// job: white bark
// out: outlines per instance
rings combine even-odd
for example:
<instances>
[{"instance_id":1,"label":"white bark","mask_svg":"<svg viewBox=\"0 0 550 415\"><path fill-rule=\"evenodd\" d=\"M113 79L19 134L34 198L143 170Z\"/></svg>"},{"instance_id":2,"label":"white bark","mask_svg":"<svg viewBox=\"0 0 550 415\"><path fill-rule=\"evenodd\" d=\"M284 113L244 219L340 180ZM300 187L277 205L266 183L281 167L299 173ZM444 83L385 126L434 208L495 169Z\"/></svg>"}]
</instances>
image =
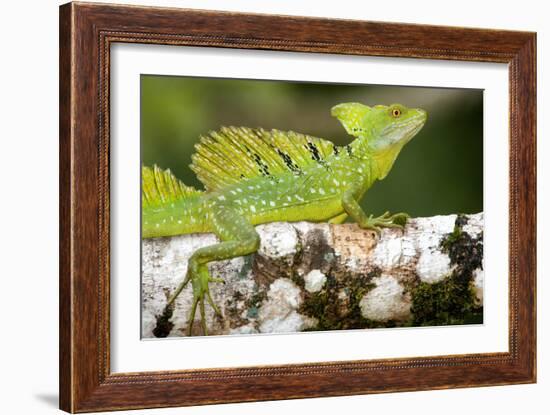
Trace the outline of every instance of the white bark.
<instances>
[{"instance_id":1,"label":"white bark","mask_svg":"<svg viewBox=\"0 0 550 415\"><path fill-rule=\"evenodd\" d=\"M362 318L380 325L393 326L410 323L414 290L422 283L433 284L442 281L463 265L452 263L449 253L440 245L455 229L456 215L411 219L404 230L384 229L379 237L373 232L361 229L354 224L274 223L257 226L262 241L258 254L210 264L211 276L223 278L227 284L211 284L211 292L224 317L215 316L211 307L206 304L206 317L209 334L237 334L289 332L326 327L326 319L342 325L337 328L352 328ZM188 258L197 248L217 243L216 236L209 234L196 234L166 238L146 239L142 241L142 337L152 337L156 335L185 336L192 297L190 285L177 297L173 313L168 313L163 325L158 317L163 315L168 297L186 274ZM461 230L482 245L483 213L465 216ZM473 292L479 305L483 302L483 271L480 267L471 272L471 283ZM199 313L197 308L193 334L200 335ZM321 311L314 307L321 303Z\"/></svg>"}]
</instances>

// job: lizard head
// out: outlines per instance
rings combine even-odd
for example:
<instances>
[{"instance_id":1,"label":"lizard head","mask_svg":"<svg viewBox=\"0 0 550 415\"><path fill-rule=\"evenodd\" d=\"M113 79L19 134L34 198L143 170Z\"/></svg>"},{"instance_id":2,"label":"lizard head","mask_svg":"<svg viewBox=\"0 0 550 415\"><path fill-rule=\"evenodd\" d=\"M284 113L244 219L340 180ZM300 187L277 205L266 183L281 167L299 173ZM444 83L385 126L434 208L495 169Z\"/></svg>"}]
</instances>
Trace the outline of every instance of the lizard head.
<instances>
[{"instance_id":1,"label":"lizard head","mask_svg":"<svg viewBox=\"0 0 550 415\"><path fill-rule=\"evenodd\" d=\"M416 108L408 108L400 104L393 104L388 106L378 105L371 107L358 103L345 103L334 106L330 113L339 120L349 134L357 138L357 144L351 143L358 151L375 158L380 166L380 178L385 177L403 146L408 142L420 131L427 119L427 111Z\"/></svg>"},{"instance_id":2,"label":"lizard head","mask_svg":"<svg viewBox=\"0 0 550 415\"><path fill-rule=\"evenodd\" d=\"M346 103L337 105L332 108L331 113L334 116L342 123L348 134L361 139L366 139L370 147L374 150L384 150L396 146L402 147L405 144L423 127L427 119L427 115L426 111L416 108L408 108L400 104L393 104L388 106L378 105L371 107L358 103Z\"/></svg>"}]
</instances>

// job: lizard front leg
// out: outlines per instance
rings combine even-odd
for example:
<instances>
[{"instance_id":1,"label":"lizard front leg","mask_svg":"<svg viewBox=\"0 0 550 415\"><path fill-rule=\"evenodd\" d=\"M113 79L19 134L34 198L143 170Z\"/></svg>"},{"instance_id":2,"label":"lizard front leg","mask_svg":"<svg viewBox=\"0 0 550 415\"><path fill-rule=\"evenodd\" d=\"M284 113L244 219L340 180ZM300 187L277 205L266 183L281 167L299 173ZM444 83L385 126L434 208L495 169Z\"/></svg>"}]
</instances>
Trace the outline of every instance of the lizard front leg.
<instances>
[{"instance_id":1,"label":"lizard front leg","mask_svg":"<svg viewBox=\"0 0 550 415\"><path fill-rule=\"evenodd\" d=\"M217 314L221 315L220 311L213 301L209 289L209 282L225 282L221 279L211 277L207 267L209 262L223 260L246 255L256 252L260 244L260 238L253 225L249 223L247 219L231 208L213 207L210 213L210 218L214 232L222 242L211 246L201 248L194 252L189 260L186 278L178 287L169 300L168 304L172 303L186 285L191 282L193 289L193 302L188 321L187 335L191 335L197 306L199 306L202 327L205 336L207 331L205 317L205 298Z\"/></svg>"},{"instance_id":2,"label":"lizard front leg","mask_svg":"<svg viewBox=\"0 0 550 415\"><path fill-rule=\"evenodd\" d=\"M358 202L355 195L359 193L358 189L352 187L344 192L342 198L342 205L346 213L363 229L371 229L380 234L381 228L386 227L403 228L409 216L407 213L398 213L390 216L389 211L378 217L374 217L365 213Z\"/></svg>"}]
</instances>

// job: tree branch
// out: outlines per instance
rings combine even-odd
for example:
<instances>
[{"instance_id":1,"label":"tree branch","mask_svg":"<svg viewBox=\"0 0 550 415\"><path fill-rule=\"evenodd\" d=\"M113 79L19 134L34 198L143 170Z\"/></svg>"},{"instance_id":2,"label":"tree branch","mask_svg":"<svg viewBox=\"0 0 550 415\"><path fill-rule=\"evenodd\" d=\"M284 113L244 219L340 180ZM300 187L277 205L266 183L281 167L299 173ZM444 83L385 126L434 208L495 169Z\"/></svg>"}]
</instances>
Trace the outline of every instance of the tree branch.
<instances>
[{"instance_id":1,"label":"tree branch","mask_svg":"<svg viewBox=\"0 0 550 415\"><path fill-rule=\"evenodd\" d=\"M481 323L483 295L483 213L471 215L453 215L411 219L404 230L384 229L379 238L374 232L360 229L354 224L274 223L257 226L262 242L258 254L212 263L210 269L212 276L223 278L227 284L211 284L211 292L224 317L216 316L210 306L206 306L208 334L239 334L428 325ZM185 276L189 256L198 248L216 243L218 238L211 234L195 234L166 238L146 239L142 241L142 337L184 336L192 300L191 286L187 287L178 297L173 308L166 308L167 298ZM193 334L201 335L200 324L196 320Z\"/></svg>"}]
</instances>

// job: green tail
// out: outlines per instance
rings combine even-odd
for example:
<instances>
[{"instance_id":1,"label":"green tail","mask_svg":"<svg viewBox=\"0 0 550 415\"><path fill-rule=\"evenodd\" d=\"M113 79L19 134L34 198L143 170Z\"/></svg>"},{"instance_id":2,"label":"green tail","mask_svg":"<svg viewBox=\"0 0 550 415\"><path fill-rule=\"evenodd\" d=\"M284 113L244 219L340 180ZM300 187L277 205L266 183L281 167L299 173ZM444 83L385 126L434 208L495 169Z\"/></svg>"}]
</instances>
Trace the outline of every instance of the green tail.
<instances>
[{"instance_id":1,"label":"green tail","mask_svg":"<svg viewBox=\"0 0 550 415\"><path fill-rule=\"evenodd\" d=\"M202 192L184 184L171 173L170 169L164 170L155 165L151 167L142 166L142 238L147 238L201 232L205 230L203 219L201 201Z\"/></svg>"}]
</instances>

